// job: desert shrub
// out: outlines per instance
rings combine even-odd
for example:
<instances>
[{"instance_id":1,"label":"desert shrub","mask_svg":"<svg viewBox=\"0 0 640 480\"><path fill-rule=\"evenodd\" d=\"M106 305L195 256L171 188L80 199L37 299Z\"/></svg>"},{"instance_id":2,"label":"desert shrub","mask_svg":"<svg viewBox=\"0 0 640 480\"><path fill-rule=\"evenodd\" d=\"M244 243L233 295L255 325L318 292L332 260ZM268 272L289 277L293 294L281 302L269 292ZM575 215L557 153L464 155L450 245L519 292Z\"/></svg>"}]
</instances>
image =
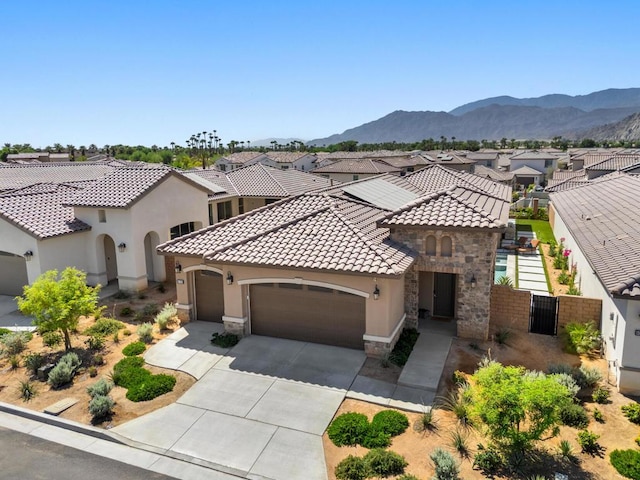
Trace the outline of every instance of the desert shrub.
<instances>
[{"instance_id":1,"label":"desert shrub","mask_svg":"<svg viewBox=\"0 0 640 480\"><path fill-rule=\"evenodd\" d=\"M605 423L605 421L603 413L598 408L594 408L593 414L593 418L598 422L601 423Z\"/></svg>"},{"instance_id":2,"label":"desert shrub","mask_svg":"<svg viewBox=\"0 0 640 480\"><path fill-rule=\"evenodd\" d=\"M360 443L360 445L367 449L384 448L388 447L391 443L391 436L383 431L375 430L370 427L367 433Z\"/></svg>"},{"instance_id":3,"label":"desert shrub","mask_svg":"<svg viewBox=\"0 0 640 480\"><path fill-rule=\"evenodd\" d=\"M123 348L122 352L126 357L139 355L146 350L146 344L140 341L131 343Z\"/></svg>"},{"instance_id":4,"label":"desert shrub","mask_svg":"<svg viewBox=\"0 0 640 480\"><path fill-rule=\"evenodd\" d=\"M514 287L514 283L511 277L504 275L500 277L496 283L499 285L502 285L507 286L512 288Z\"/></svg>"},{"instance_id":5,"label":"desert shrub","mask_svg":"<svg viewBox=\"0 0 640 480\"><path fill-rule=\"evenodd\" d=\"M457 429L453 432L452 431L450 436L451 440L451 444L454 449L459 453L461 457L467 457L469 454L469 449L467 443L468 435L465 434Z\"/></svg>"},{"instance_id":6,"label":"desert shrub","mask_svg":"<svg viewBox=\"0 0 640 480\"><path fill-rule=\"evenodd\" d=\"M583 295L582 294L581 290L574 284L571 284L567 290L566 295L579 296Z\"/></svg>"},{"instance_id":7,"label":"desert shrub","mask_svg":"<svg viewBox=\"0 0 640 480\"><path fill-rule=\"evenodd\" d=\"M129 292L123 290L119 290L113 297L116 299L127 299L131 296Z\"/></svg>"},{"instance_id":8,"label":"desert shrub","mask_svg":"<svg viewBox=\"0 0 640 480\"><path fill-rule=\"evenodd\" d=\"M114 334L125 327L124 323L114 319L106 317L101 317L103 318L98 319L95 323L84 331L84 334L90 336L95 335L99 335L105 337Z\"/></svg>"},{"instance_id":9,"label":"desert shrub","mask_svg":"<svg viewBox=\"0 0 640 480\"><path fill-rule=\"evenodd\" d=\"M104 363L104 359L103 355L99 354L97 354L93 357L92 362L95 365L103 365Z\"/></svg>"},{"instance_id":10,"label":"desert shrub","mask_svg":"<svg viewBox=\"0 0 640 480\"><path fill-rule=\"evenodd\" d=\"M169 326L175 323L175 317L177 314L177 309L175 305L171 303L165 303L165 304L161 311L155 316L155 321L158 326L159 330L165 330Z\"/></svg>"},{"instance_id":11,"label":"desert shrub","mask_svg":"<svg viewBox=\"0 0 640 480\"><path fill-rule=\"evenodd\" d=\"M35 386L32 382L27 380L28 381L20 381L18 388L19 393L24 402L28 402L29 401L36 396L37 392Z\"/></svg>"},{"instance_id":12,"label":"desert shrub","mask_svg":"<svg viewBox=\"0 0 640 480\"><path fill-rule=\"evenodd\" d=\"M369 477L370 471L366 461L363 458L350 455L342 460L336 467L334 472L337 479L340 480L363 480Z\"/></svg>"},{"instance_id":13,"label":"desert shrub","mask_svg":"<svg viewBox=\"0 0 640 480\"><path fill-rule=\"evenodd\" d=\"M573 448L571 444L568 440L564 439L560 441L558 448L558 453L561 458L572 461L574 460L574 455Z\"/></svg>"},{"instance_id":14,"label":"desert shrub","mask_svg":"<svg viewBox=\"0 0 640 480\"><path fill-rule=\"evenodd\" d=\"M577 383L573 376L565 373L556 374L552 375L555 380L566 388L570 392L572 396L576 396L580 390L580 386Z\"/></svg>"},{"instance_id":15,"label":"desert shrub","mask_svg":"<svg viewBox=\"0 0 640 480\"><path fill-rule=\"evenodd\" d=\"M92 378L96 377L98 373L97 368L94 366L90 366L88 369L89 376Z\"/></svg>"},{"instance_id":16,"label":"desert shrub","mask_svg":"<svg viewBox=\"0 0 640 480\"><path fill-rule=\"evenodd\" d=\"M10 329L2 327L0 327L0 337L1 337L7 334L13 332Z\"/></svg>"},{"instance_id":17,"label":"desert shrub","mask_svg":"<svg viewBox=\"0 0 640 480\"><path fill-rule=\"evenodd\" d=\"M366 415L354 412L349 412L340 415L334 419L327 429L327 433L332 442L337 446L352 446L360 444L368 434L370 429L370 425Z\"/></svg>"},{"instance_id":18,"label":"desert shrub","mask_svg":"<svg viewBox=\"0 0 640 480\"><path fill-rule=\"evenodd\" d=\"M501 467L502 469L504 463L502 458L498 451L492 447L485 448L482 444L478 444L478 451L474 457L473 468L481 471L485 476L492 477Z\"/></svg>"},{"instance_id":19,"label":"desert shrub","mask_svg":"<svg viewBox=\"0 0 640 480\"><path fill-rule=\"evenodd\" d=\"M618 472L622 476L636 480L640 480L640 451L634 450L613 450L610 455L610 461L612 465Z\"/></svg>"},{"instance_id":20,"label":"desert shrub","mask_svg":"<svg viewBox=\"0 0 640 480\"><path fill-rule=\"evenodd\" d=\"M124 330L123 331L123 336L127 337L131 335L133 333L130 330L126 329Z\"/></svg>"},{"instance_id":21,"label":"desert shrub","mask_svg":"<svg viewBox=\"0 0 640 480\"><path fill-rule=\"evenodd\" d=\"M640 404L636 403L631 404L622 406L621 409L625 417L630 421L635 424L640 424Z\"/></svg>"},{"instance_id":22,"label":"desert shrub","mask_svg":"<svg viewBox=\"0 0 640 480\"><path fill-rule=\"evenodd\" d=\"M578 432L577 437L578 444L580 445L583 453L595 454L602 448L597 441L600 436L594 433L587 430L582 431Z\"/></svg>"},{"instance_id":23,"label":"desert shrub","mask_svg":"<svg viewBox=\"0 0 640 480\"><path fill-rule=\"evenodd\" d=\"M592 398L594 402L600 404L604 404L609 402L610 393L609 389L602 387L598 387L593 391L592 396Z\"/></svg>"},{"instance_id":24,"label":"desert shrub","mask_svg":"<svg viewBox=\"0 0 640 480\"><path fill-rule=\"evenodd\" d=\"M212 334L211 343L218 346L222 348L230 348L234 346L239 342L240 338L239 336L231 333L224 333L220 334L216 332Z\"/></svg>"},{"instance_id":25,"label":"desert shrub","mask_svg":"<svg viewBox=\"0 0 640 480\"><path fill-rule=\"evenodd\" d=\"M74 376L81 364L81 362L77 354L73 352L69 352L61 357L57 364L55 366L49 373L48 382L54 389L59 388L71 382Z\"/></svg>"},{"instance_id":26,"label":"desert shrub","mask_svg":"<svg viewBox=\"0 0 640 480\"><path fill-rule=\"evenodd\" d=\"M417 340L419 333L415 328L409 328L403 330L400 335L392 352L389 357L391 362L401 367L405 365Z\"/></svg>"},{"instance_id":27,"label":"desert shrub","mask_svg":"<svg viewBox=\"0 0 640 480\"><path fill-rule=\"evenodd\" d=\"M494 339L497 344L502 346L507 345L507 343L512 334L511 330L504 328L500 328L502 329L497 330L494 335Z\"/></svg>"},{"instance_id":28,"label":"desert shrub","mask_svg":"<svg viewBox=\"0 0 640 480\"><path fill-rule=\"evenodd\" d=\"M564 327L565 335L565 348L569 353L580 354L592 354L600 347L601 341L600 333L594 322L583 323L573 322L568 324Z\"/></svg>"},{"instance_id":29,"label":"desert shrub","mask_svg":"<svg viewBox=\"0 0 640 480\"><path fill-rule=\"evenodd\" d=\"M576 373L574 371L574 377L578 383L582 388L588 388L596 386L603 378L602 372L596 367L580 366Z\"/></svg>"},{"instance_id":30,"label":"desert shrub","mask_svg":"<svg viewBox=\"0 0 640 480\"><path fill-rule=\"evenodd\" d=\"M568 285L571 279L571 276L566 270L561 272L558 276L558 282L563 285Z\"/></svg>"},{"instance_id":31,"label":"desert shrub","mask_svg":"<svg viewBox=\"0 0 640 480\"><path fill-rule=\"evenodd\" d=\"M87 393L92 397L99 396L97 395L106 396L110 392L114 385L112 382L104 378L102 378L95 383L87 388Z\"/></svg>"},{"instance_id":32,"label":"desert shrub","mask_svg":"<svg viewBox=\"0 0 640 480\"><path fill-rule=\"evenodd\" d=\"M97 394L99 395L94 395L89 403L89 411L92 416L94 420L104 418L108 416L111 412L113 408L115 402L110 396Z\"/></svg>"},{"instance_id":33,"label":"desert shrub","mask_svg":"<svg viewBox=\"0 0 640 480\"><path fill-rule=\"evenodd\" d=\"M568 364L550 364L547 369L547 373L551 375L556 374L567 374L571 375L573 373L574 369L575 368Z\"/></svg>"},{"instance_id":34,"label":"desert shrub","mask_svg":"<svg viewBox=\"0 0 640 480\"><path fill-rule=\"evenodd\" d=\"M0 337L0 341L4 347L4 353L10 356L19 354L25 350L28 343L33 336L28 332L10 332L5 334Z\"/></svg>"},{"instance_id":35,"label":"desert shrub","mask_svg":"<svg viewBox=\"0 0 640 480\"><path fill-rule=\"evenodd\" d=\"M469 410L470 404L469 391L470 393L469 384L465 383L452 390L444 397L439 397L438 400L442 409L444 410L451 411L457 418L460 423L464 425L470 425L471 423Z\"/></svg>"},{"instance_id":36,"label":"desert shrub","mask_svg":"<svg viewBox=\"0 0 640 480\"><path fill-rule=\"evenodd\" d=\"M87 346L87 348L91 350L98 351L103 349L105 345L105 339L103 335L97 334L93 334L88 337L84 342Z\"/></svg>"},{"instance_id":37,"label":"desert shrub","mask_svg":"<svg viewBox=\"0 0 640 480\"><path fill-rule=\"evenodd\" d=\"M23 358L24 365L28 370L36 375L39 368L44 365L45 361L44 357L38 353L30 353Z\"/></svg>"},{"instance_id":38,"label":"desert shrub","mask_svg":"<svg viewBox=\"0 0 640 480\"><path fill-rule=\"evenodd\" d=\"M415 425L414 428L419 431L433 430L437 428L437 422L434 416L434 412L435 408L431 407L426 409L420 416Z\"/></svg>"},{"instance_id":39,"label":"desert shrub","mask_svg":"<svg viewBox=\"0 0 640 480\"><path fill-rule=\"evenodd\" d=\"M139 337L140 341L148 344L153 341L153 325L150 323L144 323L138 327L136 332Z\"/></svg>"},{"instance_id":40,"label":"desert shrub","mask_svg":"<svg viewBox=\"0 0 640 480\"><path fill-rule=\"evenodd\" d=\"M430 458L433 463L435 471L434 480L457 480L459 477L459 470L460 472L459 464L449 452L440 448L436 448L430 455Z\"/></svg>"},{"instance_id":41,"label":"desert shrub","mask_svg":"<svg viewBox=\"0 0 640 480\"><path fill-rule=\"evenodd\" d=\"M117 344L121 342L120 341L119 331L114 333L112 338L113 342Z\"/></svg>"},{"instance_id":42,"label":"desert shrub","mask_svg":"<svg viewBox=\"0 0 640 480\"><path fill-rule=\"evenodd\" d=\"M152 317L158 314L160 311L159 305L155 303L151 303L146 305L145 305L142 311L143 315L147 316L148 317Z\"/></svg>"},{"instance_id":43,"label":"desert shrub","mask_svg":"<svg viewBox=\"0 0 640 480\"><path fill-rule=\"evenodd\" d=\"M135 384L128 389L126 396L126 398L134 402L148 401L173 390L177 379L171 375L163 374L151 375L150 372L148 378L141 382ZM146 371L148 370L140 369Z\"/></svg>"},{"instance_id":44,"label":"desert shrub","mask_svg":"<svg viewBox=\"0 0 640 480\"><path fill-rule=\"evenodd\" d=\"M62 334L56 331L48 331L41 334L43 345L50 348L54 348L62 344L64 339Z\"/></svg>"},{"instance_id":45,"label":"desert shrub","mask_svg":"<svg viewBox=\"0 0 640 480\"><path fill-rule=\"evenodd\" d=\"M561 407L559 411L560 422L564 425L576 428L586 428L590 422L586 411L582 406L570 403Z\"/></svg>"},{"instance_id":46,"label":"desert shrub","mask_svg":"<svg viewBox=\"0 0 640 480\"><path fill-rule=\"evenodd\" d=\"M11 370L15 370L19 368L20 366L21 360L19 356L17 355L11 355L9 358L9 362L10 368Z\"/></svg>"},{"instance_id":47,"label":"desert shrub","mask_svg":"<svg viewBox=\"0 0 640 480\"><path fill-rule=\"evenodd\" d=\"M397 477L397 480L420 480L414 475L404 473L406 474L400 475L402 476Z\"/></svg>"},{"instance_id":48,"label":"desert shrub","mask_svg":"<svg viewBox=\"0 0 640 480\"><path fill-rule=\"evenodd\" d=\"M377 413L373 418L371 424L371 429L381 431L392 437L402 433L409 427L409 422L407 416L400 412L393 410L384 410Z\"/></svg>"},{"instance_id":49,"label":"desert shrub","mask_svg":"<svg viewBox=\"0 0 640 480\"><path fill-rule=\"evenodd\" d=\"M367 464L372 475L382 478L403 474L406 467L407 463L404 457L394 452L382 449L372 449L364 457L364 459Z\"/></svg>"}]
</instances>

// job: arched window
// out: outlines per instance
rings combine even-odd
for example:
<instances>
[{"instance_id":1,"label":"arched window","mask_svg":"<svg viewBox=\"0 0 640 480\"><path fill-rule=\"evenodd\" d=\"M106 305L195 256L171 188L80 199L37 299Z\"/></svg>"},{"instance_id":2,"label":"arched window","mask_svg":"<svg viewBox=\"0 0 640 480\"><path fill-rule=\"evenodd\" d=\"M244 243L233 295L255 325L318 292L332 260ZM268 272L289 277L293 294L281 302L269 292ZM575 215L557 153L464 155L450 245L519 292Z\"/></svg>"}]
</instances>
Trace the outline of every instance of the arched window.
<instances>
[{"instance_id":1,"label":"arched window","mask_svg":"<svg viewBox=\"0 0 640 480\"><path fill-rule=\"evenodd\" d=\"M443 236L441 240L441 256L446 257L451 257L452 255L452 242L451 238L447 236Z\"/></svg>"},{"instance_id":2,"label":"arched window","mask_svg":"<svg viewBox=\"0 0 640 480\"><path fill-rule=\"evenodd\" d=\"M426 239L426 255L433 256L437 255L436 254L436 240L435 236L431 235L429 235Z\"/></svg>"}]
</instances>

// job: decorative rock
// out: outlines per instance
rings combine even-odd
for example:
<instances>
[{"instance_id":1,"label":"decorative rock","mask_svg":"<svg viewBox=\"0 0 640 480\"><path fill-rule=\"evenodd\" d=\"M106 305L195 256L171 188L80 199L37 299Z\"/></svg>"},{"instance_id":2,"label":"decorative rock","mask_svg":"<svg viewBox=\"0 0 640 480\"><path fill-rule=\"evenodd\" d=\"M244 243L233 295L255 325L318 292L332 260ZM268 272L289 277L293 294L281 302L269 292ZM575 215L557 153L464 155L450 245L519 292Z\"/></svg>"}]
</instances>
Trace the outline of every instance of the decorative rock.
<instances>
[{"instance_id":1,"label":"decorative rock","mask_svg":"<svg viewBox=\"0 0 640 480\"><path fill-rule=\"evenodd\" d=\"M38 368L37 373L37 377L39 380L46 381L50 372L55 366L55 364L51 364L51 363L42 366Z\"/></svg>"},{"instance_id":2,"label":"decorative rock","mask_svg":"<svg viewBox=\"0 0 640 480\"><path fill-rule=\"evenodd\" d=\"M48 414L54 415L58 415L78 402L78 400L73 398L65 398L45 408L43 411Z\"/></svg>"}]
</instances>

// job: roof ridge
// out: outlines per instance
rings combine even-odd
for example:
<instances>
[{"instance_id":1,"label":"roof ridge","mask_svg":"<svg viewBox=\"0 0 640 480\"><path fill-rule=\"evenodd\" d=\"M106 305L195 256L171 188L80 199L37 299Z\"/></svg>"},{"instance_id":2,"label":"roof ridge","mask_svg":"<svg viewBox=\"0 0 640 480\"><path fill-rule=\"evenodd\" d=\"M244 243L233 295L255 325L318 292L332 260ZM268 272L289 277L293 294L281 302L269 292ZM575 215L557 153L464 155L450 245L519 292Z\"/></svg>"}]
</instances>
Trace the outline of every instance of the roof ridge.
<instances>
[{"instance_id":1,"label":"roof ridge","mask_svg":"<svg viewBox=\"0 0 640 480\"><path fill-rule=\"evenodd\" d=\"M265 173L271 178L282 191L285 195L290 195L290 192L282 186L282 184L269 172L265 166L259 163L258 163L262 168ZM278 170L274 168L273 168L273 170ZM268 167L271 168L273 167Z\"/></svg>"},{"instance_id":2,"label":"roof ridge","mask_svg":"<svg viewBox=\"0 0 640 480\"><path fill-rule=\"evenodd\" d=\"M479 207L473 203L461 198L456 194L452 191L451 193L447 192L452 199L462 204L476 212L484 216L494 222L500 223L500 219L495 217L490 213Z\"/></svg>"}]
</instances>

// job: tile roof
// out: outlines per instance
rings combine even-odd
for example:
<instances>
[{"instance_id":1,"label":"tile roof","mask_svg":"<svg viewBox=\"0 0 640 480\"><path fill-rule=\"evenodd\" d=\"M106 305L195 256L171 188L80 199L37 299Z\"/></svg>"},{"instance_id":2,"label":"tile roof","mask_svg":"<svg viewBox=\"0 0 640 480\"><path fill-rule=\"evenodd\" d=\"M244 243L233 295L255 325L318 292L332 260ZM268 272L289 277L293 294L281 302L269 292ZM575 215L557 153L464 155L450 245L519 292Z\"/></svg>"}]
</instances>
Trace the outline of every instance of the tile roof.
<instances>
[{"instance_id":1,"label":"tile roof","mask_svg":"<svg viewBox=\"0 0 640 480\"><path fill-rule=\"evenodd\" d=\"M582 169L578 170L564 170L558 169L553 171L552 176L552 180L564 180L572 178L584 178L586 174L585 170Z\"/></svg>"},{"instance_id":2,"label":"tile roof","mask_svg":"<svg viewBox=\"0 0 640 480\"><path fill-rule=\"evenodd\" d=\"M447 151L429 151L419 154L428 162L434 164L452 165L453 164L461 165L468 164L474 164L477 162L462 155L455 152Z\"/></svg>"},{"instance_id":3,"label":"tile roof","mask_svg":"<svg viewBox=\"0 0 640 480\"><path fill-rule=\"evenodd\" d=\"M378 150L376 151L358 151L354 152L342 151L328 153L322 152L319 156L333 160L352 159L365 159L367 158L372 159L392 157L408 157L412 155L412 152L392 150Z\"/></svg>"},{"instance_id":4,"label":"tile roof","mask_svg":"<svg viewBox=\"0 0 640 480\"><path fill-rule=\"evenodd\" d=\"M609 292L616 295L635 297L640 296L640 209L635 207L640 189L640 177L634 175L618 174L606 180L597 181L569 190L550 194L550 199L556 211L565 223L595 272Z\"/></svg>"},{"instance_id":5,"label":"tile roof","mask_svg":"<svg viewBox=\"0 0 640 480\"><path fill-rule=\"evenodd\" d=\"M514 173L500 170L496 170L492 168L487 167L483 165L476 165L473 173L478 176L490 178L492 180L500 182L508 182L513 181Z\"/></svg>"},{"instance_id":6,"label":"tile roof","mask_svg":"<svg viewBox=\"0 0 640 480\"><path fill-rule=\"evenodd\" d=\"M544 173L526 165L523 166L511 172L515 175L541 175Z\"/></svg>"},{"instance_id":7,"label":"tile roof","mask_svg":"<svg viewBox=\"0 0 640 480\"><path fill-rule=\"evenodd\" d=\"M43 239L92 229L89 225L75 218L73 208L62 205L78 192L77 186L48 183L44 184L37 184L7 193L0 194L0 217L16 225L37 238Z\"/></svg>"},{"instance_id":8,"label":"tile roof","mask_svg":"<svg viewBox=\"0 0 640 480\"><path fill-rule=\"evenodd\" d=\"M300 196L289 198L168 242L158 247L159 252L171 255L197 255L210 262L246 264L379 275L400 275L412 264L417 254L406 247L389 239L388 229L376 227L376 221L384 215L383 211L362 203L324 194L305 194Z\"/></svg>"},{"instance_id":9,"label":"tile roof","mask_svg":"<svg viewBox=\"0 0 640 480\"><path fill-rule=\"evenodd\" d=\"M89 180L94 180L102 177L114 170L114 166L100 162L64 162L62 163L52 163L30 164L23 165L19 164L0 164L0 191L12 190L40 183L64 183L83 182Z\"/></svg>"},{"instance_id":10,"label":"tile roof","mask_svg":"<svg viewBox=\"0 0 640 480\"><path fill-rule=\"evenodd\" d=\"M70 199L67 204L71 206L117 208L127 208L147 192L153 186L172 174L179 175L172 168L159 164L145 164L147 165L126 166L114 169L112 172L97 180L93 183Z\"/></svg>"},{"instance_id":11,"label":"tile roof","mask_svg":"<svg viewBox=\"0 0 640 480\"><path fill-rule=\"evenodd\" d=\"M513 160L554 160L558 158L558 155L551 153L536 151L526 151L524 152L515 154L510 157Z\"/></svg>"},{"instance_id":12,"label":"tile roof","mask_svg":"<svg viewBox=\"0 0 640 480\"><path fill-rule=\"evenodd\" d=\"M592 163L585 167L586 170L608 171L623 170L640 166L640 155L626 155L618 154L595 163Z\"/></svg>"},{"instance_id":13,"label":"tile roof","mask_svg":"<svg viewBox=\"0 0 640 480\"><path fill-rule=\"evenodd\" d=\"M234 164L244 164L252 160L262 157L267 156L263 153L259 152L246 151L244 152L238 152L227 155L221 158L229 163Z\"/></svg>"},{"instance_id":14,"label":"tile roof","mask_svg":"<svg viewBox=\"0 0 640 480\"><path fill-rule=\"evenodd\" d=\"M314 156L307 152L280 152L272 151L265 153L268 157L278 163L283 163L288 164L293 163L304 157L309 156Z\"/></svg>"},{"instance_id":15,"label":"tile roof","mask_svg":"<svg viewBox=\"0 0 640 480\"><path fill-rule=\"evenodd\" d=\"M314 168L313 173L343 173L366 174L388 173L395 172L399 173L401 170L382 161L365 158L363 159L351 159L339 160L315 169Z\"/></svg>"}]
</instances>

